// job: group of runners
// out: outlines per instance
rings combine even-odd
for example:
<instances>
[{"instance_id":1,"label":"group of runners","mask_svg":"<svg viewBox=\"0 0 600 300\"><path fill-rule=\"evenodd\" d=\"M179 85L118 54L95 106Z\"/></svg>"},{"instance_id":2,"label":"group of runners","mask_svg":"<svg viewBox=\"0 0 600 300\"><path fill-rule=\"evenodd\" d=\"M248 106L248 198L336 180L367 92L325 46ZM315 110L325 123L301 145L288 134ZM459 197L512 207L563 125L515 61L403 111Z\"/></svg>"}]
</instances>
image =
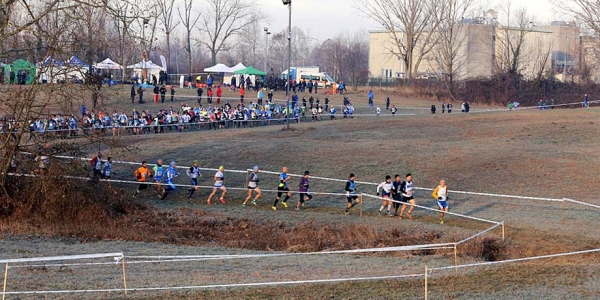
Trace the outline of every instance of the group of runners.
<instances>
[{"instance_id":1,"label":"group of runners","mask_svg":"<svg viewBox=\"0 0 600 300\"><path fill-rule=\"evenodd\" d=\"M414 186L411 173L408 173L403 180L400 175L396 174L393 181L391 176L387 175L384 180L376 188L377 197L381 195L383 202L378 211L378 216L383 216L384 211L387 207L387 216L396 216L403 220L405 212L407 217L411 219L416 203L414 196ZM151 170L145 161L134 173L139 184L133 196L138 196L141 191L149 188L149 183L153 182L160 199L163 200L171 193L177 190L172 180L181 174L176 170L176 164L173 160L167 167L160 158ZM276 196L271 209L275 211L279 204L286 209L292 196L290 188L291 177L287 167L283 167L279 177ZM247 179L247 196L241 205L245 207L250 204L258 206L258 201L262 196L262 192L259 186L259 174L260 170L258 166L254 166ZM444 213L448 212L448 200L449 190L445 180L441 180L431 195L438 203L440 224L444 224ZM214 175L212 190L206 201L209 206L214 198L220 191L219 202L226 204L225 198L227 191L225 184L224 167L220 166ZM300 210L306 202L312 200L313 196L310 191L310 171L305 171L299 181L297 193L299 197L295 206L295 210ZM347 199L347 206L344 214L349 214L361 201L356 189L355 174L351 173L347 181L344 189ZM192 166L186 171L191 183L191 188L187 190L188 194L188 199L192 199L193 194L198 188L198 178L202 176L198 161L194 161ZM96 164L103 164L101 159L94 158Z\"/></svg>"}]
</instances>

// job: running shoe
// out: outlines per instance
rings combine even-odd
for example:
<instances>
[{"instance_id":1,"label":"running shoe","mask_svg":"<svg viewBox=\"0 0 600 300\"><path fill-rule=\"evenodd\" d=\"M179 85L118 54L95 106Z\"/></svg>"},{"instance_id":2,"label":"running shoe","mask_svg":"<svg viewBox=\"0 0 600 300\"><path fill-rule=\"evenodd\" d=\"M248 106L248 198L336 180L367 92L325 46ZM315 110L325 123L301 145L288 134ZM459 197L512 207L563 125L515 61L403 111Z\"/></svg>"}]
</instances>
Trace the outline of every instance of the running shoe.
<instances>
[{"instance_id":1,"label":"running shoe","mask_svg":"<svg viewBox=\"0 0 600 300\"><path fill-rule=\"evenodd\" d=\"M272 206L272 210L276 211L277 210L275 206Z\"/></svg>"},{"instance_id":2,"label":"running shoe","mask_svg":"<svg viewBox=\"0 0 600 300\"><path fill-rule=\"evenodd\" d=\"M392 214L389 210L387 213L388 216L392 216Z\"/></svg>"},{"instance_id":3,"label":"running shoe","mask_svg":"<svg viewBox=\"0 0 600 300\"><path fill-rule=\"evenodd\" d=\"M301 208L297 207L294 209L299 211L300 209Z\"/></svg>"},{"instance_id":4,"label":"running shoe","mask_svg":"<svg viewBox=\"0 0 600 300\"><path fill-rule=\"evenodd\" d=\"M211 205L211 201L209 200L207 200L207 205Z\"/></svg>"},{"instance_id":5,"label":"running shoe","mask_svg":"<svg viewBox=\"0 0 600 300\"><path fill-rule=\"evenodd\" d=\"M223 204L226 204L226 200L225 202L224 198L220 198L220 202Z\"/></svg>"},{"instance_id":6,"label":"running shoe","mask_svg":"<svg viewBox=\"0 0 600 300\"><path fill-rule=\"evenodd\" d=\"M244 203L244 204L241 205L244 207L244 208L248 206Z\"/></svg>"},{"instance_id":7,"label":"running shoe","mask_svg":"<svg viewBox=\"0 0 600 300\"><path fill-rule=\"evenodd\" d=\"M286 209L288 206L286 202L282 202L283 205Z\"/></svg>"},{"instance_id":8,"label":"running shoe","mask_svg":"<svg viewBox=\"0 0 600 300\"><path fill-rule=\"evenodd\" d=\"M252 204L255 206L257 206L257 202L254 200L252 200Z\"/></svg>"},{"instance_id":9,"label":"running shoe","mask_svg":"<svg viewBox=\"0 0 600 300\"><path fill-rule=\"evenodd\" d=\"M443 225L444 223L443 219L442 221L441 219L440 224Z\"/></svg>"},{"instance_id":10,"label":"running shoe","mask_svg":"<svg viewBox=\"0 0 600 300\"><path fill-rule=\"evenodd\" d=\"M381 211L378 211L378 216L381 217L382 215Z\"/></svg>"}]
</instances>

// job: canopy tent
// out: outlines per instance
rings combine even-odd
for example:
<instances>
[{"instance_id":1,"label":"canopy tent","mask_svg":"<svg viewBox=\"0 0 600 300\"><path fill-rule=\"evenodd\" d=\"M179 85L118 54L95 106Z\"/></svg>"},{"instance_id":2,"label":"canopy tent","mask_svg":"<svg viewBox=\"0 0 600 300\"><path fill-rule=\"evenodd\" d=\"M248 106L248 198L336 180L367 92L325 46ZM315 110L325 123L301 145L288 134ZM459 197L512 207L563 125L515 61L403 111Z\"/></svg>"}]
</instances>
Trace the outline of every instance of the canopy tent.
<instances>
[{"instance_id":1,"label":"canopy tent","mask_svg":"<svg viewBox=\"0 0 600 300\"><path fill-rule=\"evenodd\" d=\"M217 65L207 68L204 69L205 72L212 73L233 73L233 70L225 65L223 64L217 64Z\"/></svg>"},{"instance_id":2,"label":"canopy tent","mask_svg":"<svg viewBox=\"0 0 600 300\"><path fill-rule=\"evenodd\" d=\"M111 58L107 58L101 62L97 63L93 66L95 69L99 69L118 70L123 69L123 67L110 59Z\"/></svg>"},{"instance_id":3,"label":"canopy tent","mask_svg":"<svg viewBox=\"0 0 600 300\"><path fill-rule=\"evenodd\" d=\"M135 80L140 80L143 84L145 79L149 83L154 75L158 80L160 75L160 71L163 71L163 67L155 64L150 60L148 61L143 61L136 64L127 66L126 69L132 69L132 80L137 81Z\"/></svg>"},{"instance_id":4,"label":"canopy tent","mask_svg":"<svg viewBox=\"0 0 600 300\"><path fill-rule=\"evenodd\" d=\"M240 62L236 65L230 68L232 73L236 71L241 70L246 68L246 66Z\"/></svg>"},{"instance_id":5,"label":"canopy tent","mask_svg":"<svg viewBox=\"0 0 600 300\"><path fill-rule=\"evenodd\" d=\"M30 62L22 59L17 59L19 60L14 61L12 65L6 65L5 68L7 74L9 74L12 70L15 74L15 80L18 80L18 73L25 74L25 84L30 84L34 81L36 74L36 66Z\"/></svg>"},{"instance_id":6,"label":"canopy tent","mask_svg":"<svg viewBox=\"0 0 600 300\"><path fill-rule=\"evenodd\" d=\"M157 69L162 70L163 68L164 67L155 64L150 60L146 61L143 61L136 64L127 66L126 68L131 69Z\"/></svg>"},{"instance_id":7,"label":"canopy tent","mask_svg":"<svg viewBox=\"0 0 600 300\"><path fill-rule=\"evenodd\" d=\"M75 56L71 56L71 57L67 63L68 66L72 68L89 68L89 65L85 63L77 57Z\"/></svg>"},{"instance_id":8,"label":"canopy tent","mask_svg":"<svg viewBox=\"0 0 600 300\"><path fill-rule=\"evenodd\" d=\"M238 70L234 72L235 74L254 75L266 76L267 74L266 72L258 70L251 66L248 67L244 69Z\"/></svg>"},{"instance_id":9,"label":"canopy tent","mask_svg":"<svg viewBox=\"0 0 600 300\"><path fill-rule=\"evenodd\" d=\"M74 82L78 83L83 82L85 75L88 71L89 65L85 63L75 56L72 56L66 63L58 59L48 56L44 61L36 64L38 69L39 79L40 83L55 83Z\"/></svg>"}]
</instances>

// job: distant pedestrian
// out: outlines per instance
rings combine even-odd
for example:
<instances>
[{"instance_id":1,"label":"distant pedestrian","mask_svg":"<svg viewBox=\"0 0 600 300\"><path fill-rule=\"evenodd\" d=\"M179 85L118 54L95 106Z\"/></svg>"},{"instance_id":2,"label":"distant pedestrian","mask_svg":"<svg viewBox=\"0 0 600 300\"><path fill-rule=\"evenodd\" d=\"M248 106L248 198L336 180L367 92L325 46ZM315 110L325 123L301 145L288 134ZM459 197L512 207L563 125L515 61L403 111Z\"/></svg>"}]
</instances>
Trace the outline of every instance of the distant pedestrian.
<instances>
[{"instance_id":1,"label":"distant pedestrian","mask_svg":"<svg viewBox=\"0 0 600 300\"><path fill-rule=\"evenodd\" d=\"M442 115L444 113L446 108L446 104L445 101L442 101L441 107L442 109L442 113L441 111Z\"/></svg>"},{"instance_id":2,"label":"distant pedestrian","mask_svg":"<svg viewBox=\"0 0 600 300\"><path fill-rule=\"evenodd\" d=\"M588 98L588 94L585 94L584 97L583 102L583 106L584 108L588 108L589 107Z\"/></svg>"},{"instance_id":3,"label":"distant pedestrian","mask_svg":"<svg viewBox=\"0 0 600 300\"><path fill-rule=\"evenodd\" d=\"M386 98L386 110L389 110L390 104L390 98L388 95Z\"/></svg>"},{"instance_id":4,"label":"distant pedestrian","mask_svg":"<svg viewBox=\"0 0 600 300\"><path fill-rule=\"evenodd\" d=\"M170 94L171 96L170 101L173 102L174 102L174 98L175 92L174 86L171 86L170 89Z\"/></svg>"},{"instance_id":5,"label":"distant pedestrian","mask_svg":"<svg viewBox=\"0 0 600 300\"><path fill-rule=\"evenodd\" d=\"M197 90L197 102L200 106L201 103L202 97L203 92L204 92L202 88L199 86Z\"/></svg>"},{"instance_id":6,"label":"distant pedestrian","mask_svg":"<svg viewBox=\"0 0 600 300\"><path fill-rule=\"evenodd\" d=\"M132 84L130 93L131 99L131 103L134 104L135 100L136 93L135 86L136 85Z\"/></svg>"},{"instance_id":7,"label":"distant pedestrian","mask_svg":"<svg viewBox=\"0 0 600 300\"><path fill-rule=\"evenodd\" d=\"M166 89L165 85L162 85L159 90L160 95L161 99L161 103L164 103L166 95L167 90Z\"/></svg>"},{"instance_id":8,"label":"distant pedestrian","mask_svg":"<svg viewBox=\"0 0 600 300\"><path fill-rule=\"evenodd\" d=\"M434 105L432 105L430 110L431 112L431 114L435 114L436 112L436 106Z\"/></svg>"},{"instance_id":9,"label":"distant pedestrian","mask_svg":"<svg viewBox=\"0 0 600 300\"><path fill-rule=\"evenodd\" d=\"M138 88L137 93L139 97L139 104L143 104L143 95L144 91L141 85Z\"/></svg>"}]
</instances>

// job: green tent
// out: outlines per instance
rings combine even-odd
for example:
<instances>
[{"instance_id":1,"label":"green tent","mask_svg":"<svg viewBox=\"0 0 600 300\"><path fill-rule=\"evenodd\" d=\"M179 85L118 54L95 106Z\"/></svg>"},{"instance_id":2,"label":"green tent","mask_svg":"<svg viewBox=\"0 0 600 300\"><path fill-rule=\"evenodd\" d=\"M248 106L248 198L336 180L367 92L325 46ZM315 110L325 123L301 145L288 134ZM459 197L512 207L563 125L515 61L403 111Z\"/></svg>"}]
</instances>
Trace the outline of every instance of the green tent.
<instances>
[{"instance_id":1,"label":"green tent","mask_svg":"<svg viewBox=\"0 0 600 300\"><path fill-rule=\"evenodd\" d=\"M8 77L10 70L13 70L16 75L19 71L23 71L28 73L26 84L32 84L35 79L36 75L36 69L35 65L27 61L22 59L17 59L19 60L14 61L12 65L6 65L4 68L5 76L5 80L7 83L9 79Z\"/></svg>"},{"instance_id":2,"label":"green tent","mask_svg":"<svg viewBox=\"0 0 600 300\"><path fill-rule=\"evenodd\" d=\"M258 70L251 66L248 67L234 72L236 74L253 75L257 75L266 76L267 74L268 73Z\"/></svg>"}]
</instances>

